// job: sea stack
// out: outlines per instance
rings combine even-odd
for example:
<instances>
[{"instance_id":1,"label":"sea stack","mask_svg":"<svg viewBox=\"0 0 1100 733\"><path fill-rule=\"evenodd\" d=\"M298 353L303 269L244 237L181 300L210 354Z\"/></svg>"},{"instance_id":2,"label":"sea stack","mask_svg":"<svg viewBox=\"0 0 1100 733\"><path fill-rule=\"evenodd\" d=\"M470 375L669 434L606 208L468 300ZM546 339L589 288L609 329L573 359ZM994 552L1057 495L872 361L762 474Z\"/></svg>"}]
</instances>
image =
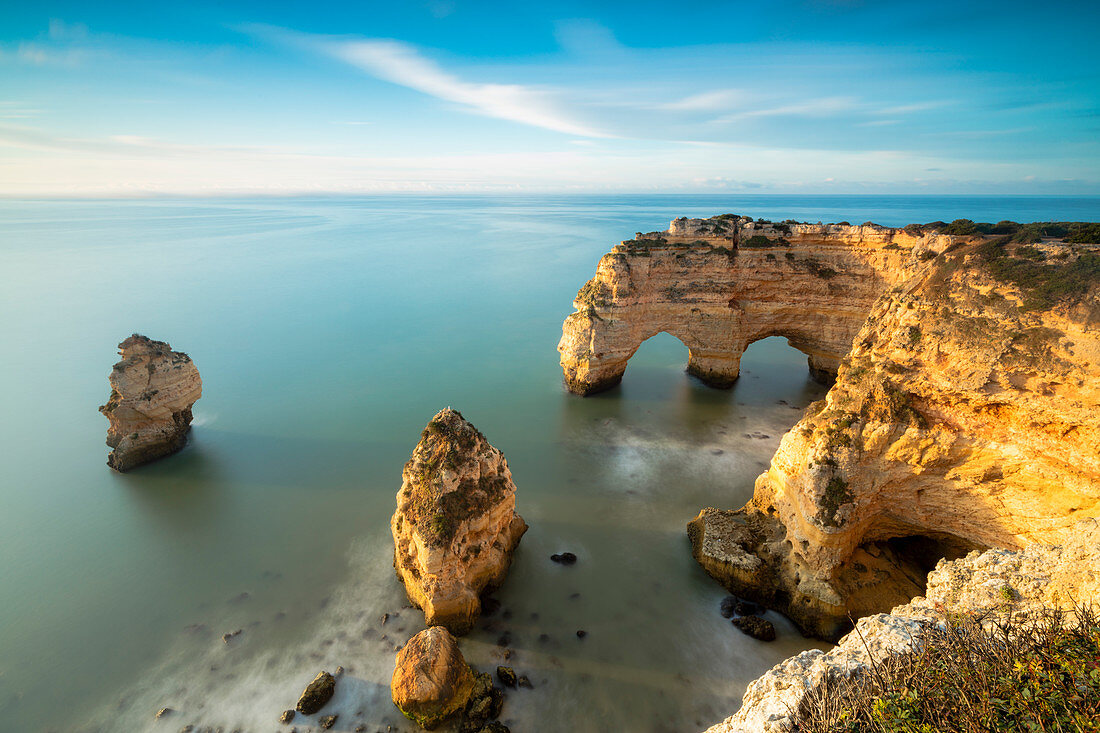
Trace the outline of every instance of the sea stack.
<instances>
[{"instance_id":1,"label":"sea stack","mask_svg":"<svg viewBox=\"0 0 1100 733\"><path fill-rule=\"evenodd\" d=\"M503 583L513 553L527 526L515 510L515 485L503 454L487 442L484 436L458 412L448 408L435 415L421 434L421 438L403 472L403 479L391 525L395 546L394 566L411 602L423 610L428 626L442 625L459 636L469 631L481 612L480 594Z\"/></svg>"},{"instance_id":2,"label":"sea stack","mask_svg":"<svg viewBox=\"0 0 1100 733\"><path fill-rule=\"evenodd\" d=\"M108 402L99 409L110 421L106 443L113 449L108 458L108 465L118 471L126 471L134 467L176 452L184 446L192 418L192 406L202 395L202 384L198 371L187 354L171 350L170 344L135 334L119 344L121 360L115 364L109 377L112 390Z\"/></svg>"}]
</instances>

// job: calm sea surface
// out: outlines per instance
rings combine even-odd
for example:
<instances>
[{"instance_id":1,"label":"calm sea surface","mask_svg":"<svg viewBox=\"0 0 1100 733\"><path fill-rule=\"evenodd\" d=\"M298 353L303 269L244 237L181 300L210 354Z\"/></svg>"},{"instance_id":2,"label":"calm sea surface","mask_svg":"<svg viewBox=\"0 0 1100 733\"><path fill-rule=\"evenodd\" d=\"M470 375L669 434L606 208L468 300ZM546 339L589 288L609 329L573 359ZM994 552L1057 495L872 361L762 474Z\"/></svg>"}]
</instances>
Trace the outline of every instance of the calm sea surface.
<instances>
[{"instance_id":1,"label":"calm sea surface","mask_svg":"<svg viewBox=\"0 0 1100 733\"><path fill-rule=\"evenodd\" d=\"M707 389L683 373L687 349L667 334L644 343L619 389L584 400L563 391L555 347L573 296L615 241L667 226L670 218L733 212L768 218L901 224L939 219L1100 220L1100 199L743 196L485 197L392 196L371 198L40 202L0 200L0 375L6 390L0 435L0 731L176 731L187 723L269 732L318 669L347 668L330 711L342 714L335 730L409 730L388 699L394 648L423 627L422 614L409 609L393 572L389 528L401 471L429 417L446 405L459 409L507 456L518 487L517 507L530 526L499 597L503 610L461 642L469 660L484 670L500 663L499 637L510 635L511 664L536 687L509 693L503 719L520 731L692 731L736 710L747 682L792 653L813 645L773 613L781 639L766 645L743 636L717 613L723 591L691 561L684 525L703 507L742 505L782 435L823 390L808 380L804 357L778 338L758 342L744 355L742 378L730 392ZM104 403L117 343L137 331L191 354L205 382L188 448L173 457L122 476L106 468ZM579 555L578 565L562 569L547 557L566 549ZM166 722L152 719L164 705L177 710ZM239 629L238 641L225 646L219 636Z\"/></svg>"}]
</instances>

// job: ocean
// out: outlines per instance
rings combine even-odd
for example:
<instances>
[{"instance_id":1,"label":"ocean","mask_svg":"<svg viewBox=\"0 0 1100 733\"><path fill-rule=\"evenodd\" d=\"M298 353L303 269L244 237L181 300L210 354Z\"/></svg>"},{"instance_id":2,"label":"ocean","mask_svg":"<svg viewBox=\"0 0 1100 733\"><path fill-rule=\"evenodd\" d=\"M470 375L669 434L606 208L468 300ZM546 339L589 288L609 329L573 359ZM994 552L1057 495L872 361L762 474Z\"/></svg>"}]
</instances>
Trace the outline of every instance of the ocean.
<instances>
[{"instance_id":1,"label":"ocean","mask_svg":"<svg viewBox=\"0 0 1100 733\"><path fill-rule=\"evenodd\" d=\"M662 230L673 217L736 213L768 218L898 225L965 217L977 221L1100 220L1100 199L900 196L394 196L373 197L0 201L0 374L7 386L0 430L0 729L15 731L176 731L186 724L268 732L320 669L346 668L330 710L341 714L335 730L412 731L388 698L395 648L424 626L393 573L389 524L403 467L429 418L446 405L460 410L508 459L517 487L517 508L530 526L498 597L503 608L461 642L468 661L487 672L502 662L501 636L509 636L510 663L535 689L509 691L502 719L518 731L698 731L736 711L747 683L798 650L827 646L801 637L790 623L771 612L780 639L768 645L743 635L718 613L724 591L692 562L684 525L704 506L740 507L784 434L824 389L809 380L804 356L776 337L755 343L744 355L741 379L731 391L711 390L684 373L687 349L666 333L648 340L631 362L620 388L584 399L563 390L556 346L573 298L609 247L639 231ZM176 455L123 475L105 466L107 378L120 341L137 331L191 355L205 383L188 446ZM553 564L548 556L566 550L579 556L572 568ZM219 637L238 628L243 633L228 645Z\"/></svg>"}]
</instances>

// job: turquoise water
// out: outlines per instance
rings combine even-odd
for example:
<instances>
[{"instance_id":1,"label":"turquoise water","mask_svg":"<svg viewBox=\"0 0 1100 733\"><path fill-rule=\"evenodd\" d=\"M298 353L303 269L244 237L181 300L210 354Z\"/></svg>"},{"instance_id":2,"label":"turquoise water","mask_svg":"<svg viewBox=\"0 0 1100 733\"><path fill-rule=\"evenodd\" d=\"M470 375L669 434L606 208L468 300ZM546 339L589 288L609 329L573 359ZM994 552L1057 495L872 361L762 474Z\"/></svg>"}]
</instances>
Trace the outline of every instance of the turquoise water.
<instances>
[{"instance_id":1,"label":"turquoise water","mask_svg":"<svg viewBox=\"0 0 1100 733\"><path fill-rule=\"evenodd\" d=\"M672 217L734 212L772 218L900 224L966 216L975 220L1100 219L1100 199L838 197L388 197L346 199L90 201L0 201L0 373L7 391L0 427L0 730L177 730L185 723L268 731L320 668L347 667L333 710L342 714L335 730L406 728L387 697L395 646L423 627L393 575L388 523L404 464L429 417L445 405L459 409L508 457L518 488L517 507L530 526L500 598L504 610L462 642L469 660L485 669L500 662L499 636L510 633L511 662L537 689L510 693L503 718L519 731L698 730L734 711L748 681L809 643L773 613L782 638L769 646L744 637L716 612L723 593L691 560L683 526L702 506L740 506L786 430L822 390L807 379L804 357L777 338L756 343L745 355L742 380L730 391L708 390L683 373L687 349L665 334L642 345L619 389L585 400L563 392L555 347L573 296L611 245L638 232L664 228ZM122 476L106 468L105 420L95 409L106 400L116 344L134 331L167 341L192 356L205 381L190 444L178 455ZM578 565L561 569L547 557L565 549L579 554ZM151 720L163 705L178 710L166 723ZM229 646L218 637L239 628L245 631Z\"/></svg>"}]
</instances>

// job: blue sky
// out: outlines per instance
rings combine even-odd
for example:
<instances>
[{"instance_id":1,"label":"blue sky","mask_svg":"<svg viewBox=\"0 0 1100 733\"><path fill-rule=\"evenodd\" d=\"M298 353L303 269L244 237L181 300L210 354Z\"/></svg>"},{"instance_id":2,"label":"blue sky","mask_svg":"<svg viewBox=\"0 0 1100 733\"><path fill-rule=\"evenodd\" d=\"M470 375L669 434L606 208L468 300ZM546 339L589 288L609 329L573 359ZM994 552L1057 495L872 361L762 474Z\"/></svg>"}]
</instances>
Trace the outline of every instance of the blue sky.
<instances>
[{"instance_id":1,"label":"blue sky","mask_svg":"<svg viewBox=\"0 0 1100 733\"><path fill-rule=\"evenodd\" d=\"M787 0L780 2L479 3L460 0L377 3L6 3L0 11L0 195L100 195L456 191L1100 194L1100 3Z\"/></svg>"}]
</instances>

